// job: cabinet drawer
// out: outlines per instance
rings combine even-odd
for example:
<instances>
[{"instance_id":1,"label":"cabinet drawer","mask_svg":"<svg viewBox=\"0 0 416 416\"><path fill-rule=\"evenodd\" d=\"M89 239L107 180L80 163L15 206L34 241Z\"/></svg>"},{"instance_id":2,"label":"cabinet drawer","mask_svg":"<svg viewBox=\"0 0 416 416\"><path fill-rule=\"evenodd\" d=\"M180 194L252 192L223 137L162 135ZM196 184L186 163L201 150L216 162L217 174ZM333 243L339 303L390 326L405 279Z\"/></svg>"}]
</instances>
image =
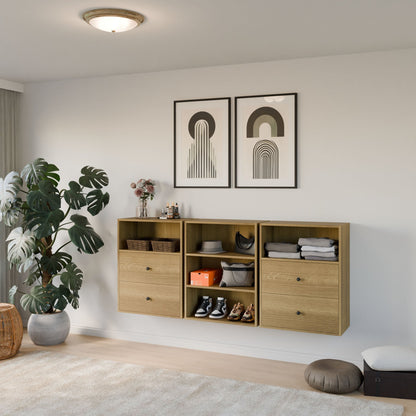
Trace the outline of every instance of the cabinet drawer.
<instances>
[{"instance_id":1,"label":"cabinet drawer","mask_svg":"<svg viewBox=\"0 0 416 416\"><path fill-rule=\"evenodd\" d=\"M119 280L126 282L161 284L174 285L180 285L181 279L181 258L180 254L164 254L151 252L147 253L121 251L119 254Z\"/></svg>"},{"instance_id":2,"label":"cabinet drawer","mask_svg":"<svg viewBox=\"0 0 416 416\"><path fill-rule=\"evenodd\" d=\"M125 282L119 282L119 310L122 312L127 312L156 315L181 318L181 303L181 290L179 286L160 285Z\"/></svg>"},{"instance_id":3,"label":"cabinet drawer","mask_svg":"<svg viewBox=\"0 0 416 416\"><path fill-rule=\"evenodd\" d=\"M338 275L339 271L338 264L328 263L329 264L315 263L308 261L285 261L273 259L261 259L261 292L318 297L337 299L339 294L338 281Z\"/></svg>"},{"instance_id":4,"label":"cabinet drawer","mask_svg":"<svg viewBox=\"0 0 416 416\"><path fill-rule=\"evenodd\" d=\"M334 299L330 299L296 296L282 295L267 293L263 293L261 297L261 312L260 314L261 326L265 327L287 329L336 335L339 334L339 323L338 300Z\"/></svg>"}]
</instances>

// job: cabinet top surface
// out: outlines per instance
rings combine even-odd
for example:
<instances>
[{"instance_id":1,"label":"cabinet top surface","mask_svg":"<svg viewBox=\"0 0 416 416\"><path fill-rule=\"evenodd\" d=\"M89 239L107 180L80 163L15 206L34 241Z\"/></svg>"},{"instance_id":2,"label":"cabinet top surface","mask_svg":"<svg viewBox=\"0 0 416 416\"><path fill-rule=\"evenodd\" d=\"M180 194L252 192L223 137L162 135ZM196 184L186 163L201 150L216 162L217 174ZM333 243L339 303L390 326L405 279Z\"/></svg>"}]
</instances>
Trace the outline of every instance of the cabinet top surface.
<instances>
[{"instance_id":1,"label":"cabinet top surface","mask_svg":"<svg viewBox=\"0 0 416 416\"><path fill-rule=\"evenodd\" d=\"M128 218L119 218L118 222L153 222L174 223L185 222L191 224L259 224L263 226L276 226L299 227L303 226L318 227L330 227L349 226L350 223L346 222L325 222L303 221L286 221L264 220L231 219L210 219L192 218L170 219L160 219L156 217L138 218L140 217L130 217Z\"/></svg>"}]
</instances>

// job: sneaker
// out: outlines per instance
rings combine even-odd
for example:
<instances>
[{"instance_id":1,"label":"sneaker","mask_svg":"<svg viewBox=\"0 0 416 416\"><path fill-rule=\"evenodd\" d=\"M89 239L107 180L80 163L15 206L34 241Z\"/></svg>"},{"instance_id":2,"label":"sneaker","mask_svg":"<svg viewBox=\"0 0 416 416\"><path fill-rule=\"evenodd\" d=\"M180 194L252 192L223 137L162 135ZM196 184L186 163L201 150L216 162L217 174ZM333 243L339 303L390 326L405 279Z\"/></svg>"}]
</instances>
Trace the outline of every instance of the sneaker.
<instances>
[{"instance_id":1,"label":"sneaker","mask_svg":"<svg viewBox=\"0 0 416 416\"><path fill-rule=\"evenodd\" d=\"M241 319L242 322L246 322L249 323L254 322L255 311L254 306L253 304L250 304L247 308L243 315Z\"/></svg>"},{"instance_id":2,"label":"sneaker","mask_svg":"<svg viewBox=\"0 0 416 416\"><path fill-rule=\"evenodd\" d=\"M212 309L212 298L208 296L203 296L201 302L197 308L196 312L194 316L197 317L205 317L209 315L211 313Z\"/></svg>"},{"instance_id":3,"label":"sneaker","mask_svg":"<svg viewBox=\"0 0 416 416\"><path fill-rule=\"evenodd\" d=\"M228 311L227 306L227 300L223 297L218 297L217 299L217 303L214 309L210 315L209 314L209 318L215 319L219 319L224 318Z\"/></svg>"},{"instance_id":4,"label":"sneaker","mask_svg":"<svg viewBox=\"0 0 416 416\"><path fill-rule=\"evenodd\" d=\"M233 321L239 321L244 313L244 305L239 302L238 303L234 305L232 310L228 316L227 319Z\"/></svg>"}]
</instances>

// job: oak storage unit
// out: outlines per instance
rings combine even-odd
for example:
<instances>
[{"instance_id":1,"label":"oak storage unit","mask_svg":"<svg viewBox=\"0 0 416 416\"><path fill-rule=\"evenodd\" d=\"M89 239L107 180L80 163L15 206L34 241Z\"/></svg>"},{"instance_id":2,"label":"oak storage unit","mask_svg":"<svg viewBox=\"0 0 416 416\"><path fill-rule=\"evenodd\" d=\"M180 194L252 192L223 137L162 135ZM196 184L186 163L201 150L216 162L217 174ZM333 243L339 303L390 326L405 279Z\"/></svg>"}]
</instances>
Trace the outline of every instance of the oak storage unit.
<instances>
[{"instance_id":1,"label":"oak storage unit","mask_svg":"<svg viewBox=\"0 0 416 416\"><path fill-rule=\"evenodd\" d=\"M118 220L118 299L119 311L179 318L183 317L183 251L182 247L183 221L179 220L161 220L154 218L127 218ZM179 251L174 252L152 251L128 250L127 240L147 240L169 239L179 239Z\"/></svg>"},{"instance_id":2,"label":"oak storage unit","mask_svg":"<svg viewBox=\"0 0 416 416\"><path fill-rule=\"evenodd\" d=\"M118 297L119 311L239 325L291 330L336 335L340 335L349 327L349 223L294 222L237 220L182 219L176 220L160 220L156 218L127 218L118 220ZM264 248L266 241L297 243L300 237L332 238L338 242L338 261L325 261L269 258ZM220 268L222 260L231 263L254 263L254 285L249 287L194 286L190 284L190 272L207 267ZM229 311L237 301L246 307L252 302L255 307L255 322L245 323L225 319L195 318L194 314L200 298L205 295L212 297L214 305L218 296L226 297ZM179 239L179 252L144 251L127 249L127 240L158 239ZM235 248L235 236L238 231L246 238L255 237L255 255L236 253ZM225 252L214 254L200 253L201 242L220 239Z\"/></svg>"},{"instance_id":3,"label":"oak storage unit","mask_svg":"<svg viewBox=\"0 0 416 416\"><path fill-rule=\"evenodd\" d=\"M349 327L349 223L285 222L262 222L260 228L260 326L269 328L284 329L335 335L340 335ZM337 241L338 247L338 261L318 261L314 260L269 258L264 248L265 243L270 241L296 243L300 237L330 238Z\"/></svg>"},{"instance_id":4,"label":"oak storage unit","mask_svg":"<svg viewBox=\"0 0 416 416\"><path fill-rule=\"evenodd\" d=\"M258 326L258 293L257 252L258 230L258 221L240 220L218 220L190 219L185 221L184 238L185 242L184 267L185 291L185 300L184 311L185 319L192 319L204 321L227 323L234 325ZM190 284L190 272L206 267L221 268L221 260L230 263L249 263L254 262L254 286L248 287L221 287L217 284L213 286L195 286ZM212 296L214 308L218 295L227 298L227 305L230 312L235 303L239 302L244 304L245 308L252 303L255 308L255 321L251 323L245 323L238 321L229 321L225 319L195 318L194 314L200 299L204 295ZM255 238L255 255L236 253L235 248L235 238L237 231L247 238ZM213 240L221 240L224 253L214 254L199 253L202 241L210 241Z\"/></svg>"}]
</instances>

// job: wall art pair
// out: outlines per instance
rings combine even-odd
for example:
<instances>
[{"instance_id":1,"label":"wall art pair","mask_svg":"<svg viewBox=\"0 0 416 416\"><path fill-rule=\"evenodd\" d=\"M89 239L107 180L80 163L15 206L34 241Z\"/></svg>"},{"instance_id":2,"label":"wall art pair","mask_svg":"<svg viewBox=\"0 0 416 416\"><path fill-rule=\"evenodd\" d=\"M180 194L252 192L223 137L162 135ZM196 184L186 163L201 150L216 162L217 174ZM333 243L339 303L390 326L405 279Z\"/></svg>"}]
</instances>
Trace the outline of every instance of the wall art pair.
<instances>
[{"instance_id":1,"label":"wall art pair","mask_svg":"<svg viewBox=\"0 0 416 416\"><path fill-rule=\"evenodd\" d=\"M235 143L234 154L235 188L297 188L297 93L267 95L235 97ZM207 99L174 101L174 188L227 188L231 187L231 98L213 98Z\"/></svg>"}]
</instances>

